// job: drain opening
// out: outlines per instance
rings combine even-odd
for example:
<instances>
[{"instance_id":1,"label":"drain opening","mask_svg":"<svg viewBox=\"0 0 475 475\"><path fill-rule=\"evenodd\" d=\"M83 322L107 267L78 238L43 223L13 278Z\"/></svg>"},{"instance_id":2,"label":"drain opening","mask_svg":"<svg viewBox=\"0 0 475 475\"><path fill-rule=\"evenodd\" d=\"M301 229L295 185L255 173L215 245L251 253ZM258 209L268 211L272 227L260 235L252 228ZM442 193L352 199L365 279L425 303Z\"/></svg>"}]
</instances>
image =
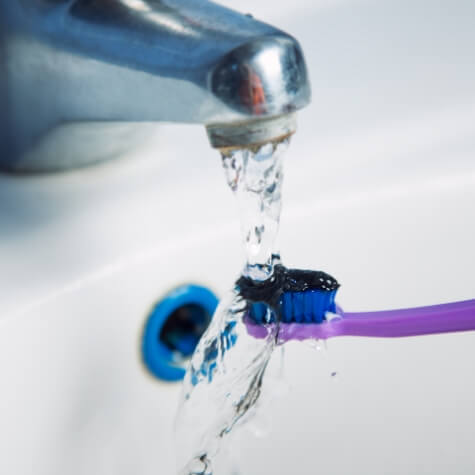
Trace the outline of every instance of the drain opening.
<instances>
[{"instance_id":1,"label":"drain opening","mask_svg":"<svg viewBox=\"0 0 475 475\"><path fill-rule=\"evenodd\" d=\"M175 289L158 303L152 310L149 315L144 329L142 345L142 357L147 368L157 378L168 381L177 381L183 379L185 372L186 361L190 358L202 335L206 330L210 323L218 302L216 295L205 287L194 285L186 285Z\"/></svg>"},{"instance_id":2,"label":"drain opening","mask_svg":"<svg viewBox=\"0 0 475 475\"><path fill-rule=\"evenodd\" d=\"M191 357L202 335L208 327L211 320L212 316L203 305L193 303L183 305L179 307L169 316L160 332L159 340L169 348L174 354L174 359L179 362Z\"/></svg>"}]
</instances>

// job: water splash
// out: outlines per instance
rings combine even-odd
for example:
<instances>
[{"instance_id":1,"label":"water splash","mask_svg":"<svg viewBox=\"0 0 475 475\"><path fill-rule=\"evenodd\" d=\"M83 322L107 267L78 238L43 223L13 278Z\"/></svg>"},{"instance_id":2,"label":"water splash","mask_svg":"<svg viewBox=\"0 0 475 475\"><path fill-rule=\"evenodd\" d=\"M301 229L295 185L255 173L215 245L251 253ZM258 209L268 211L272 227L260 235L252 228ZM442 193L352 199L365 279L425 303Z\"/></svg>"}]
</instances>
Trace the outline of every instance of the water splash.
<instances>
[{"instance_id":1,"label":"water splash","mask_svg":"<svg viewBox=\"0 0 475 475\"><path fill-rule=\"evenodd\" d=\"M182 475L212 475L213 460L217 455L223 440L237 424L249 418L261 394L264 373L276 343L276 330L270 329L266 339L258 340L248 334L243 318L247 304L234 288L226 298L221 301L210 326L198 344L185 377L182 403L176 420L176 435L179 448L179 464Z\"/></svg>"},{"instance_id":2,"label":"water splash","mask_svg":"<svg viewBox=\"0 0 475 475\"><path fill-rule=\"evenodd\" d=\"M251 418L261 395L265 371L277 342L278 325L269 326L266 338L256 339L249 335L243 319L249 304L240 294L236 285L220 303L209 327L201 339L192 358L184 380L182 400L177 415L175 432L177 444L178 465L181 475L212 475L216 460L224 439L228 438L233 428ZM241 217L241 227L246 259L243 275L255 281L265 281L271 277L275 266L279 261L276 240L280 220L282 176L282 154L288 148L289 138L277 143L269 143L255 150L239 150L223 153L223 164L228 184L238 199ZM267 307L267 319L271 319L271 309ZM233 468L232 472L237 474L237 469Z\"/></svg>"}]
</instances>

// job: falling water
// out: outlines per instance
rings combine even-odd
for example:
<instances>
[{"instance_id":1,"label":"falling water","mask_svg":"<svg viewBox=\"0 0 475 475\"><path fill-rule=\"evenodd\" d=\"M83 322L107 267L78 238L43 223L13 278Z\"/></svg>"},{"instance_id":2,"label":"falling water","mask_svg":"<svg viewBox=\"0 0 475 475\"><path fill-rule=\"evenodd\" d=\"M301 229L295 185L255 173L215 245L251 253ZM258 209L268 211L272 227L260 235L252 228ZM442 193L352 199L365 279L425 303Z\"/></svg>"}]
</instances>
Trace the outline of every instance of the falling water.
<instances>
[{"instance_id":1,"label":"falling water","mask_svg":"<svg viewBox=\"0 0 475 475\"><path fill-rule=\"evenodd\" d=\"M223 154L223 163L228 184L237 198L240 210L242 238L245 248L247 260L243 274L254 280L260 281L268 279L272 273L274 264L277 259L276 244L280 218L281 206L282 171L282 154L288 148L289 138L278 143L270 143L261 147L255 152L248 150L236 150Z\"/></svg>"},{"instance_id":2,"label":"falling water","mask_svg":"<svg viewBox=\"0 0 475 475\"><path fill-rule=\"evenodd\" d=\"M211 324L201 339L192 358L184 380L183 394L176 421L176 432L179 474L184 475L212 475L214 462L223 442L236 425L247 421L253 414L261 393L264 373L277 341L278 325L269 325L266 339L256 339L248 334L244 321L248 303L240 294L239 287L235 286L220 303ZM270 143L253 150L235 150L223 153L223 163L227 180L239 203L243 241L246 254L246 262L242 273L245 278L255 282L271 281L275 264L279 262L276 241L280 218L282 177L282 156L289 143L289 138L277 143ZM271 318L271 309L267 307L267 319Z\"/></svg>"}]
</instances>

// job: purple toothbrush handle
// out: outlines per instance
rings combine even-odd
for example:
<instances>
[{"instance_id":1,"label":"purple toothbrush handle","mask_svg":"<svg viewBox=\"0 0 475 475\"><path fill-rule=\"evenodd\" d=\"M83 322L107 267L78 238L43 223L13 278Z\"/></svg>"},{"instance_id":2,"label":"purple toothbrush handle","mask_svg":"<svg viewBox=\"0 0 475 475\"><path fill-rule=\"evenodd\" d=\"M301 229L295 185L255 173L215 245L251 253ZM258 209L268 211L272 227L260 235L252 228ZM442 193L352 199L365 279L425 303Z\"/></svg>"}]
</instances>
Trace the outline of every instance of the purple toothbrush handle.
<instances>
[{"instance_id":1,"label":"purple toothbrush handle","mask_svg":"<svg viewBox=\"0 0 475 475\"><path fill-rule=\"evenodd\" d=\"M353 313L347 313L338 308L338 317L320 324L298 323L280 323L279 339L283 342L291 340L320 339L326 339L338 336L349 336L382 337L391 338L475 330L475 299L460 302L408 309ZM264 338L268 333L268 329L260 325L254 324L248 321L247 325L249 333L257 338Z\"/></svg>"}]
</instances>

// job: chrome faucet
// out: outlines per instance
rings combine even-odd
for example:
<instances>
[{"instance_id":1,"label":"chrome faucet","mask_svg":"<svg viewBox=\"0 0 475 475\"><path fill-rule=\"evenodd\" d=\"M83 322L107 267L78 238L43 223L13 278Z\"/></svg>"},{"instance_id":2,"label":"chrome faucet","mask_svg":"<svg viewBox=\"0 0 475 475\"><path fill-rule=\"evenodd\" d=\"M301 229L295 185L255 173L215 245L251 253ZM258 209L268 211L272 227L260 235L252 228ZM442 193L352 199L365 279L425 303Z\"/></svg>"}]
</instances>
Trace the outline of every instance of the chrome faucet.
<instances>
[{"instance_id":1,"label":"chrome faucet","mask_svg":"<svg viewBox=\"0 0 475 475\"><path fill-rule=\"evenodd\" d=\"M310 101L310 90L305 62L299 45L294 38L273 27L245 15L204 0L0 0L0 169L21 172L53 171L84 165L108 158L149 132L151 122L161 121L205 124L212 147L218 148L249 147L289 135L295 131L295 112Z\"/></svg>"}]
</instances>

